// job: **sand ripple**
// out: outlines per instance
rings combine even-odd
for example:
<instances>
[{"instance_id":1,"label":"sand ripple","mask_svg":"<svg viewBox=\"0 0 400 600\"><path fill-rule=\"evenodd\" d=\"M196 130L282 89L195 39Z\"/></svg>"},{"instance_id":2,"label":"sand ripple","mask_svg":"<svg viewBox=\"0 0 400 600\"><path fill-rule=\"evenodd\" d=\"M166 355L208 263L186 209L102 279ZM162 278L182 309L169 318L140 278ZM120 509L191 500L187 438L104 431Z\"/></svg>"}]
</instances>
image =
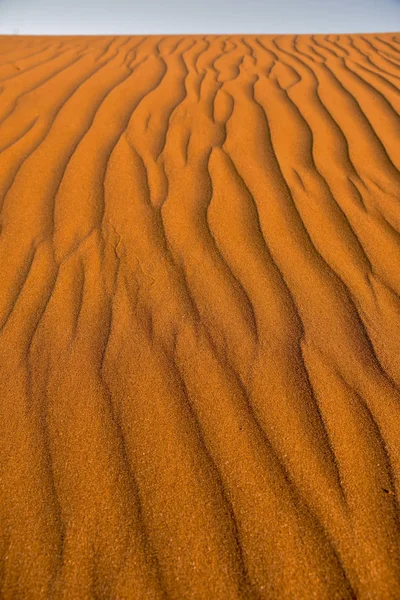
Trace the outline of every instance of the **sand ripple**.
<instances>
[{"instance_id":1,"label":"sand ripple","mask_svg":"<svg viewBox=\"0 0 400 600\"><path fill-rule=\"evenodd\" d=\"M394 599L400 597L400 207L400 35L130 37L0 38L0 582L4 599L211 599Z\"/></svg>"}]
</instances>

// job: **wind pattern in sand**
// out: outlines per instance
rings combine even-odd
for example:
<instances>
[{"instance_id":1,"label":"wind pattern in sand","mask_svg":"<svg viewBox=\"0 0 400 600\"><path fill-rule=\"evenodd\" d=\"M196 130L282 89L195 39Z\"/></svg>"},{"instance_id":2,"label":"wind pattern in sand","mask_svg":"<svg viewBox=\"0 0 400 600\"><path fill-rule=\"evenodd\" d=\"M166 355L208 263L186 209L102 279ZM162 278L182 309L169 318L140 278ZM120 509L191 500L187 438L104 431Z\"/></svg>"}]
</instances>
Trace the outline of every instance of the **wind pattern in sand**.
<instances>
[{"instance_id":1,"label":"wind pattern in sand","mask_svg":"<svg viewBox=\"0 0 400 600\"><path fill-rule=\"evenodd\" d=\"M0 37L0 576L2 599L228 599L251 598L284 599L400 598L400 118L400 36L388 35L129 37Z\"/></svg>"}]
</instances>

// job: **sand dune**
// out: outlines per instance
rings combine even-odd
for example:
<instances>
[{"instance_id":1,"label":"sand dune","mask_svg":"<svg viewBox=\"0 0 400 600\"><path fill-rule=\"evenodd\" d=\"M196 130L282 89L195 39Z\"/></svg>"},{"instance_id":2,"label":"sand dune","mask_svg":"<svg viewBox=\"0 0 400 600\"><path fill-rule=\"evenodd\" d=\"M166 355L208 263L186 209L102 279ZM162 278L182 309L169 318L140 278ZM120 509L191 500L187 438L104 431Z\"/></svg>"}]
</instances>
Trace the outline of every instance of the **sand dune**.
<instances>
[{"instance_id":1,"label":"sand dune","mask_svg":"<svg viewBox=\"0 0 400 600\"><path fill-rule=\"evenodd\" d=\"M400 34L379 35L132 37L1 37L0 42L0 581L4 599L240 599L391 599L400 598L400 92Z\"/></svg>"}]
</instances>

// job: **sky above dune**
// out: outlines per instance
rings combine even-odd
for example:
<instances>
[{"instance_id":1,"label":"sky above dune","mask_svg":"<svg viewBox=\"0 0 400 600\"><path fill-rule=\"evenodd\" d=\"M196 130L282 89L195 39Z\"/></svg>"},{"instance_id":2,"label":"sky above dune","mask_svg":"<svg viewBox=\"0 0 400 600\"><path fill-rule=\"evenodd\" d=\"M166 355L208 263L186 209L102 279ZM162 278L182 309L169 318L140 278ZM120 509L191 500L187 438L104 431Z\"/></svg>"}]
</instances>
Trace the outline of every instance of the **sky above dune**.
<instances>
[{"instance_id":1,"label":"sky above dune","mask_svg":"<svg viewBox=\"0 0 400 600\"><path fill-rule=\"evenodd\" d=\"M186 0L172 0L165 2L158 0L112 0L71 0L67 2L60 0L0 0L0 34L85 34L204 33L306 33L384 32L400 30L400 0L229 0L204 0L193 2Z\"/></svg>"}]
</instances>

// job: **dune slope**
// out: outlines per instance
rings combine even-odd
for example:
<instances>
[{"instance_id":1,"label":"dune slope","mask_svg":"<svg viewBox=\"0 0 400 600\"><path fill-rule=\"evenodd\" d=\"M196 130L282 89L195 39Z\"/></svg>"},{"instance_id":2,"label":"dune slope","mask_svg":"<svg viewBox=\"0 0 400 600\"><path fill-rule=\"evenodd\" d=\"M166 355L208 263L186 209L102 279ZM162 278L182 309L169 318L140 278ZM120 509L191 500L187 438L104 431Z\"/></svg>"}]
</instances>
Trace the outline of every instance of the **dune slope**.
<instances>
[{"instance_id":1,"label":"dune slope","mask_svg":"<svg viewBox=\"0 0 400 600\"><path fill-rule=\"evenodd\" d=\"M400 34L346 36L4 37L0 40L0 584L4 599L234 599L245 598L290 599L400 598Z\"/></svg>"}]
</instances>

